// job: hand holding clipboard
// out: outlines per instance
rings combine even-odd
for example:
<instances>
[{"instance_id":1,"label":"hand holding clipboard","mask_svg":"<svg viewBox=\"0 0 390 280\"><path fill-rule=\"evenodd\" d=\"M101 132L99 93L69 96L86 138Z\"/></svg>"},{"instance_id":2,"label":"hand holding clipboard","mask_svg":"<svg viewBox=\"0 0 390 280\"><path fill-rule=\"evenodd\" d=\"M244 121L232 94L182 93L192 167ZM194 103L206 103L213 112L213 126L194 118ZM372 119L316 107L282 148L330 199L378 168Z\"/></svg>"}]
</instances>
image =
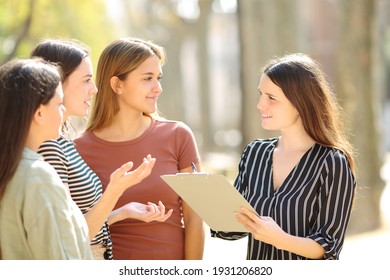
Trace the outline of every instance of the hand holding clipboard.
<instances>
[{"instance_id":1,"label":"hand holding clipboard","mask_svg":"<svg viewBox=\"0 0 390 280\"><path fill-rule=\"evenodd\" d=\"M191 207L206 223L210 228L216 231L247 232L248 230L240 223L237 220L234 213L239 211L242 206L255 213L257 213L248 202L223 175L203 173L197 173L193 166L194 173L179 173L171 175L162 175L161 178L181 197L188 203Z\"/></svg>"}]
</instances>

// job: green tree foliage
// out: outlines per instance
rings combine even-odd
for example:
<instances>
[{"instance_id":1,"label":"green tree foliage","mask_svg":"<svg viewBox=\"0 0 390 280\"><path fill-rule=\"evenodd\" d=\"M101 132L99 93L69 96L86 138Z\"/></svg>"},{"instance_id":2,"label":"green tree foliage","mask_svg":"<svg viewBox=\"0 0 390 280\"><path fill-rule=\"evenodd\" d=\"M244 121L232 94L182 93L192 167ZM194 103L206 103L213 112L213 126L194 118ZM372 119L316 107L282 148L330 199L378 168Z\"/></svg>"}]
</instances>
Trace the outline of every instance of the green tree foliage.
<instances>
[{"instance_id":1,"label":"green tree foliage","mask_svg":"<svg viewBox=\"0 0 390 280\"><path fill-rule=\"evenodd\" d=\"M115 34L111 30L111 23L106 13L106 1L102 0L15 0L11 1L7 0L0 0L0 64L14 57L28 57L31 50L37 43L46 38L72 38L80 40L90 46L92 50L92 60L96 63L101 50L110 42L114 39Z\"/></svg>"}]
</instances>

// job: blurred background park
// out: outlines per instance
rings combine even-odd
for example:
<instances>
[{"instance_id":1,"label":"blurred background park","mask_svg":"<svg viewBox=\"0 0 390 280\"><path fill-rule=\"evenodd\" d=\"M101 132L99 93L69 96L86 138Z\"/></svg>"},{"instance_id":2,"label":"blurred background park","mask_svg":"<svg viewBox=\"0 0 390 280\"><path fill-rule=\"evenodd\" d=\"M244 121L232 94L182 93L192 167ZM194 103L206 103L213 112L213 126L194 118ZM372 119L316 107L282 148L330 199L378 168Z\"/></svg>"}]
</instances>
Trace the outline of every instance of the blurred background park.
<instances>
[{"instance_id":1,"label":"blurred background park","mask_svg":"<svg viewBox=\"0 0 390 280\"><path fill-rule=\"evenodd\" d=\"M356 149L357 173L357 194L346 241L345 258L360 258L375 252L374 244L378 250L390 245L389 221L390 209L389 188L390 172L389 162L390 144L390 0L159 0L0 0L0 64L16 57L28 57L33 47L39 42L47 38L76 38L91 47L93 64L96 68L99 55L106 45L118 38L131 36L151 40L165 47L169 59L164 67L163 92L159 100L159 110L165 118L185 121L194 131L202 159L202 170L210 172L223 174L233 181L237 171L237 166L243 147L253 139L274 136L261 128L259 114L256 107L261 66L272 57L294 52L306 53L321 63L344 109L351 140ZM206 245L206 259L211 255L227 244L208 239ZM74 119L81 133L85 124L84 119ZM355 245L356 252L348 244Z\"/></svg>"}]
</instances>

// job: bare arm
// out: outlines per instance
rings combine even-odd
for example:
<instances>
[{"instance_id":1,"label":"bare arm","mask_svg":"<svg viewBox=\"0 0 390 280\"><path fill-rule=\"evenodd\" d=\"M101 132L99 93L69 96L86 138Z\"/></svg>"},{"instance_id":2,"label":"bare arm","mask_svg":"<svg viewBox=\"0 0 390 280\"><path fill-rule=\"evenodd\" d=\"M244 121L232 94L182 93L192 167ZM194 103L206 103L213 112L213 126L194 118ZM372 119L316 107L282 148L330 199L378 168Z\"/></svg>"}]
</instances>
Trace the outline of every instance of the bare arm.
<instances>
[{"instance_id":1,"label":"bare arm","mask_svg":"<svg viewBox=\"0 0 390 280\"><path fill-rule=\"evenodd\" d=\"M99 200L84 216L87 222L89 229L89 234L91 241L100 230L106 220L109 216L117 201L124 191L128 188L140 182L150 174L156 160L149 155L148 156L138 168L133 171L128 171L133 167L133 163L129 162L123 165L111 174L109 184Z\"/></svg>"}]
</instances>

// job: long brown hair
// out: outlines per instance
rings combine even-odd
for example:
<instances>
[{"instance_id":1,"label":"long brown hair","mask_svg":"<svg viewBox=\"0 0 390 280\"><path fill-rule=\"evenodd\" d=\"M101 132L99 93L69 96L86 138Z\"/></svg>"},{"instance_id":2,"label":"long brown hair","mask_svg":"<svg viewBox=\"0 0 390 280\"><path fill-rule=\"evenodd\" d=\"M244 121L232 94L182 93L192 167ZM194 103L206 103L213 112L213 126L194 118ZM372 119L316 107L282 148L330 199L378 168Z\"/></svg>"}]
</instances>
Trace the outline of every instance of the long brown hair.
<instances>
[{"instance_id":1,"label":"long brown hair","mask_svg":"<svg viewBox=\"0 0 390 280\"><path fill-rule=\"evenodd\" d=\"M14 59L0 67L0 167L0 201L7 185L15 173L21 157L28 135L33 117L39 106L48 104L54 95L56 89L60 83L61 77L58 68L40 59Z\"/></svg>"},{"instance_id":2,"label":"long brown hair","mask_svg":"<svg viewBox=\"0 0 390 280\"><path fill-rule=\"evenodd\" d=\"M95 131L99 131L111 124L114 117L120 109L117 97L110 84L110 80L114 75L121 80L125 80L128 74L136 69L144 61L151 56L156 55L160 60L162 66L165 61L165 52L163 48L151 42L136 38L123 38L115 41L108 45L103 51L99 59L96 72L96 85L98 89L98 93L94 98L94 102L88 124L86 130Z\"/></svg>"},{"instance_id":3,"label":"long brown hair","mask_svg":"<svg viewBox=\"0 0 390 280\"><path fill-rule=\"evenodd\" d=\"M272 60L264 67L263 72L271 79L273 83L280 87L287 98L297 110L302 120L306 132L319 144L325 146L339 149L345 154L347 158L352 171L354 172L355 166L353 158L353 148L348 139L342 116L342 112L335 95L332 90L319 64L308 56L304 54L298 53L286 55Z\"/></svg>"}]
</instances>

